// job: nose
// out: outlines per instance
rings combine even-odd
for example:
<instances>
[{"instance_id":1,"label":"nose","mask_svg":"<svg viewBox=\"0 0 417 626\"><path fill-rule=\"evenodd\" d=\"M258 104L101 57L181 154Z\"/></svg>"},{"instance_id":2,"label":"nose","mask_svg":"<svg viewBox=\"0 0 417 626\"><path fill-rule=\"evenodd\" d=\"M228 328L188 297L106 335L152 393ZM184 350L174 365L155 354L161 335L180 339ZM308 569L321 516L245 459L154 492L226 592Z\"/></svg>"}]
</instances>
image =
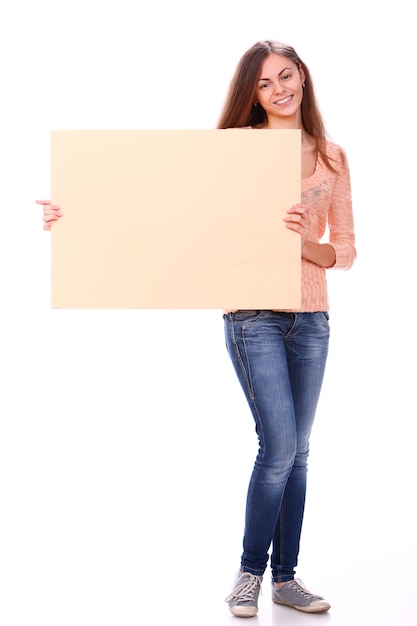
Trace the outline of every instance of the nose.
<instances>
[{"instance_id":1,"label":"nose","mask_svg":"<svg viewBox=\"0 0 417 626\"><path fill-rule=\"evenodd\" d=\"M281 81L274 81L273 85L274 89L274 93L276 94L280 94L282 93L284 89L280 82Z\"/></svg>"}]
</instances>

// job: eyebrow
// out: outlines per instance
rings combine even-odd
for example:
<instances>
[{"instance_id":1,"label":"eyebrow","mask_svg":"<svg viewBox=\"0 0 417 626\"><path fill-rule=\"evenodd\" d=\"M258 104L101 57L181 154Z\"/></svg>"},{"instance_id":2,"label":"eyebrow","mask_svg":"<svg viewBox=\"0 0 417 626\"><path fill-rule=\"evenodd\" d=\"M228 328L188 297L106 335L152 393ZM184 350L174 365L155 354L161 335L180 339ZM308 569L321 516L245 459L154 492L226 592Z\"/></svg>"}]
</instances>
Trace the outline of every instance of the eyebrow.
<instances>
[{"instance_id":1,"label":"eyebrow","mask_svg":"<svg viewBox=\"0 0 417 626\"><path fill-rule=\"evenodd\" d=\"M285 68L279 72L278 76L279 76L284 72L290 70L291 72L292 68ZM271 80L268 78L261 78L257 80L259 81L257 82L262 81Z\"/></svg>"}]
</instances>

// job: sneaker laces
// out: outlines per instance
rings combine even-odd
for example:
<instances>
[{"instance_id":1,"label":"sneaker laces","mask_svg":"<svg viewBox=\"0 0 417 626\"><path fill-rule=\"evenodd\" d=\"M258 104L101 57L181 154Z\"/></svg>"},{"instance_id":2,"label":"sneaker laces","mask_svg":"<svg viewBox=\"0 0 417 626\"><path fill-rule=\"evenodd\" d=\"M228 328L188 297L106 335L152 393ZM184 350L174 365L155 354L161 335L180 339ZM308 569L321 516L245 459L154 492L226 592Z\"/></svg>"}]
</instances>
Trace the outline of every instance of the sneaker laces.
<instances>
[{"instance_id":1,"label":"sneaker laces","mask_svg":"<svg viewBox=\"0 0 417 626\"><path fill-rule=\"evenodd\" d=\"M255 600L256 589L260 584L259 578L249 573L250 577L238 585L233 589L230 595L226 598L226 602L230 602L233 598L242 602L250 602ZM262 594L262 588L261 591Z\"/></svg>"},{"instance_id":2,"label":"sneaker laces","mask_svg":"<svg viewBox=\"0 0 417 626\"><path fill-rule=\"evenodd\" d=\"M302 580L300 579L294 579L288 583L288 586L301 596L309 598L313 597L318 598L315 594L311 593L305 586Z\"/></svg>"}]
</instances>

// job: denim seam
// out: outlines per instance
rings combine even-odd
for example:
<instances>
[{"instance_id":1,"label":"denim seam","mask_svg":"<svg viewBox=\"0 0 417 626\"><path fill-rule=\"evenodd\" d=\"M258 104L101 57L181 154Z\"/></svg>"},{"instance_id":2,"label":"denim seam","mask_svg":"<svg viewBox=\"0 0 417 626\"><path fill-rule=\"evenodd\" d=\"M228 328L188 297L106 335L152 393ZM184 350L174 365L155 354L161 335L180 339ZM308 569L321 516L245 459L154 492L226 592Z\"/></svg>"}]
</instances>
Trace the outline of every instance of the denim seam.
<instances>
[{"instance_id":1,"label":"denim seam","mask_svg":"<svg viewBox=\"0 0 417 626\"><path fill-rule=\"evenodd\" d=\"M252 401L254 400L254 396L251 384L250 377L250 372L249 363L247 355L246 348L244 340L243 339L243 343L245 350L245 354L246 360L248 364L248 368L246 371L243 361L242 357L240 353L238 343L236 339L235 328L235 324L232 320L231 327L233 340L233 344L236 356L241 370L243 374L247 391Z\"/></svg>"},{"instance_id":2,"label":"denim seam","mask_svg":"<svg viewBox=\"0 0 417 626\"><path fill-rule=\"evenodd\" d=\"M246 340L245 335L246 325L242 325L242 339L243 345L245 352L245 356L247 365L247 369L245 372L245 377L248 382L248 390L250 397L253 402L255 398L253 386L252 381L251 370L247 350ZM243 361L242 366L243 368Z\"/></svg>"}]
</instances>

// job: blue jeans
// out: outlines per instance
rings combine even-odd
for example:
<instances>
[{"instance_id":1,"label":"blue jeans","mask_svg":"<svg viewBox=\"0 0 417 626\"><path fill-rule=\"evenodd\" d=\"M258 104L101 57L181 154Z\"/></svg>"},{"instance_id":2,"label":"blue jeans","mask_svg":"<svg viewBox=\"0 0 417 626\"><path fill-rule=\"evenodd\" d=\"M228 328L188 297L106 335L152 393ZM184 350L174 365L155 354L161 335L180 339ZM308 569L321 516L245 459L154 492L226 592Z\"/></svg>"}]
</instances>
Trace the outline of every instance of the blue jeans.
<instances>
[{"instance_id":1,"label":"blue jeans","mask_svg":"<svg viewBox=\"0 0 417 626\"><path fill-rule=\"evenodd\" d=\"M265 310L243 310L224 315L227 349L253 415L259 442L259 448L248 488L241 569L259 576L263 575L267 565L271 546L271 568L273 582L282 582L294 579L298 556L306 493L307 462L310 436L323 379L329 344L329 317L327 312L301 313L284 313Z\"/></svg>"}]
</instances>

